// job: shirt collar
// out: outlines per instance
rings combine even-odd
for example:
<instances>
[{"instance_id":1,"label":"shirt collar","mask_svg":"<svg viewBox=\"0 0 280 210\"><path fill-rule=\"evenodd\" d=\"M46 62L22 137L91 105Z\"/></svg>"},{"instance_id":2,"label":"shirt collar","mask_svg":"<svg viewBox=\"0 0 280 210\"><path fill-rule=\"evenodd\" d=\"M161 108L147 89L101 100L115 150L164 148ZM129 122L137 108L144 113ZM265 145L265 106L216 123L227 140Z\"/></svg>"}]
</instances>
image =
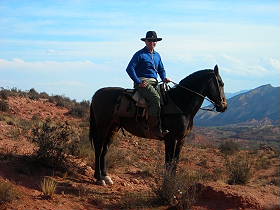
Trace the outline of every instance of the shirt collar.
<instances>
[{"instance_id":1,"label":"shirt collar","mask_svg":"<svg viewBox=\"0 0 280 210\"><path fill-rule=\"evenodd\" d=\"M149 53L151 53L146 45L143 49L144 50ZM154 49L153 53L154 55L156 51Z\"/></svg>"}]
</instances>

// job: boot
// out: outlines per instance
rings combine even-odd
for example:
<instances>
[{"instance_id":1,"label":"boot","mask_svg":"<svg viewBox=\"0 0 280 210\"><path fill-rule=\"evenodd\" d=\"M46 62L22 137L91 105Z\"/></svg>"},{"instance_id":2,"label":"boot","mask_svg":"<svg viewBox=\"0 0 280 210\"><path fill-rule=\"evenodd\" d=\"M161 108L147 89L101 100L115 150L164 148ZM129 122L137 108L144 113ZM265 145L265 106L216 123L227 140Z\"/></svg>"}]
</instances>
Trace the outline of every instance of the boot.
<instances>
[{"instance_id":1,"label":"boot","mask_svg":"<svg viewBox=\"0 0 280 210\"><path fill-rule=\"evenodd\" d=\"M149 129L151 134L151 136L163 138L168 132L169 131L165 131L163 132L161 128L161 123L159 117L155 116L150 116L148 120Z\"/></svg>"}]
</instances>

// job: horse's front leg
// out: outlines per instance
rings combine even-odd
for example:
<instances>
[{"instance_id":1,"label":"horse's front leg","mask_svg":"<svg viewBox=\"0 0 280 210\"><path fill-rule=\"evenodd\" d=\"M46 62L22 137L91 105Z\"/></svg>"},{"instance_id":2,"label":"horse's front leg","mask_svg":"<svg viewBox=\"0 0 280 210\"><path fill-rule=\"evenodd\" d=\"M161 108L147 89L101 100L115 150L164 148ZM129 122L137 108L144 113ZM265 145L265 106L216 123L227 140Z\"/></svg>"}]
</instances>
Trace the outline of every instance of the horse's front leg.
<instances>
[{"instance_id":1,"label":"horse's front leg","mask_svg":"<svg viewBox=\"0 0 280 210\"><path fill-rule=\"evenodd\" d=\"M177 164L179 163L180 155L182 148L184 144L184 140L183 138L179 140L177 140L175 150L174 158L174 162L175 170L177 169Z\"/></svg>"},{"instance_id":2,"label":"horse's front leg","mask_svg":"<svg viewBox=\"0 0 280 210\"><path fill-rule=\"evenodd\" d=\"M176 139L171 135L167 135L165 138L165 163L166 169L168 173L175 173L174 168L175 164L176 165L175 161L175 157ZM176 170L176 167L175 168Z\"/></svg>"},{"instance_id":3,"label":"horse's front leg","mask_svg":"<svg viewBox=\"0 0 280 210\"><path fill-rule=\"evenodd\" d=\"M101 178L104 182L105 180L105 184L113 185L113 182L109 175L107 174L106 157L108 151L111 144L112 143L114 134L117 129L117 127L113 124L108 128L106 137L104 141L103 149L100 158L100 162Z\"/></svg>"}]
</instances>

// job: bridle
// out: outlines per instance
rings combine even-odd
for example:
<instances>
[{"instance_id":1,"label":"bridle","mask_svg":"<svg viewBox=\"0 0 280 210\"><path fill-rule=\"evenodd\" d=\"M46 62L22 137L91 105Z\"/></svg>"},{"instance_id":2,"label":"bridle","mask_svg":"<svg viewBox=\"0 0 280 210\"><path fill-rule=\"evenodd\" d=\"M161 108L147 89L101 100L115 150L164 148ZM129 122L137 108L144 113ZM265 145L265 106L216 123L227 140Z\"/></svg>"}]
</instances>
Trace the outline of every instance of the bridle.
<instances>
[{"instance_id":1,"label":"bridle","mask_svg":"<svg viewBox=\"0 0 280 210\"><path fill-rule=\"evenodd\" d=\"M218 106L217 103L216 103L210 99L203 95L195 91L190 89L175 82L171 81L169 81L173 84L194 94L199 96L204 99L205 99L210 102L213 106L212 108L200 108L201 110L208 111L216 112L215 108ZM221 103L223 100L221 96L221 93L217 77L216 77L215 73L213 73L215 80L217 90L218 89L220 100ZM208 81L210 82L213 78L212 78Z\"/></svg>"}]
</instances>

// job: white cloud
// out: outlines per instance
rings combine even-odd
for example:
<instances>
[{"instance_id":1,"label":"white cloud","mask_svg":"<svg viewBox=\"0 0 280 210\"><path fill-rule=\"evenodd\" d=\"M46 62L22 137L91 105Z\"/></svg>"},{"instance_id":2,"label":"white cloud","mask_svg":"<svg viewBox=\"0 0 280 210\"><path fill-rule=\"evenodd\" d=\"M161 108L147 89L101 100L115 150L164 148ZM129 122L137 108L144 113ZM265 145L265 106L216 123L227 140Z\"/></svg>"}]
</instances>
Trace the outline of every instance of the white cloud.
<instances>
[{"instance_id":1,"label":"white cloud","mask_svg":"<svg viewBox=\"0 0 280 210\"><path fill-rule=\"evenodd\" d=\"M55 61L36 61L32 62L23 60L18 58L15 58L11 60L0 59L0 71L7 71L30 72L47 72L52 73L65 72L70 73L68 72L91 71L106 71L109 69L104 65L99 65L94 63L90 61L67 61L63 62Z\"/></svg>"},{"instance_id":2,"label":"white cloud","mask_svg":"<svg viewBox=\"0 0 280 210\"><path fill-rule=\"evenodd\" d=\"M271 66L277 70L279 74L280 72L280 60L278 59L270 58L269 61Z\"/></svg>"}]
</instances>

